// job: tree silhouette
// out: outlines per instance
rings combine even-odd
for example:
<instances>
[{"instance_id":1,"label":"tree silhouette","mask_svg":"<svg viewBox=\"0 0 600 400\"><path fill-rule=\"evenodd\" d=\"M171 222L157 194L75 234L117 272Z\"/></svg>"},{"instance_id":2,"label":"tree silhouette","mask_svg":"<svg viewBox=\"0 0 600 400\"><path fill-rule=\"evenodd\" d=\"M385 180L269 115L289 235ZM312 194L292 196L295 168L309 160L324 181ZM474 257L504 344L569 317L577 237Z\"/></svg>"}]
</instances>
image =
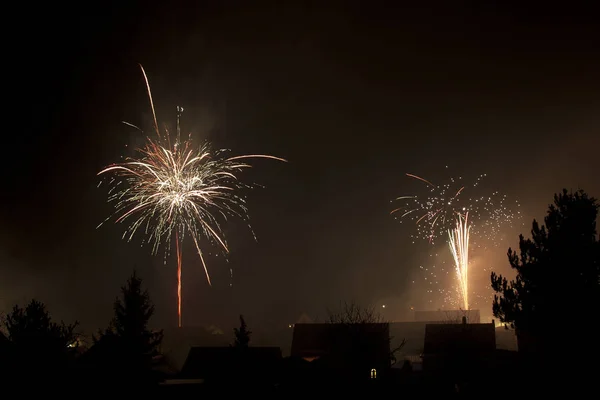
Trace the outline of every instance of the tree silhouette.
<instances>
[{"instance_id":1,"label":"tree silhouette","mask_svg":"<svg viewBox=\"0 0 600 400\"><path fill-rule=\"evenodd\" d=\"M76 354L77 337L75 331L78 323L67 325L63 322L57 323L53 322L44 304L34 299L25 308L15 305L11 313L7 315L2 324L5 332L0 339L2 343L5 367L10 367L12 373L16 374L18 378L27 376L28 373L40 374L44 377L54 377L66 371Z\"/></svg>"},{"instance_id":2,"label":"tree silhouette","mask_svg":"<svg viewBox=\"0 0 600 400\"><path fill-rule=\"evenodd\" d=\"M131 382L138 378L146 379L150 376L154 357L158 355L158 349L163 337L163 331L153 332L148 327L148 323L154 312L154 307L151 302L147 290L142 290L142 280L134 271L125 286L121 288L122 298L116 298L114 305L114 316L108 328L100 334L98 338L94 337L94 345L90 351L93 361L97 366L114 369L115 374L121 375L125 372Z\"/></svg>"},{"instance_id":3,"label":"tree silhouette","mask_svg":"<svg viewBox=\"0 0 600 400\"><path fill-rule=\"evenodd\" d=\"M354 302L343 302L338 311L327 310L328 318L328 323L347 324L383 323L384 321L383 317L372 307L363 307Z\"/></svg>"},{"instance_id":4,"label":"tree silhouette","mask_svg":"<svg viewBox=\"0 0 600 400\"><path fill-rule=\"evenodd\" d=\"M494 298L493 315L517 330L517 335L530 338L527 349L536 353L549 350L559 342L573 341L572 345L585 343L587 350L598 349L598 342L592 329L587 326L589 318L597 314L600 304L600 245L597 237L596 226L598 204L582 190L572 193L565 190L554 196L554 204L550 205L545 221L545 226L540 226L534 219L530 239L526 239L520 234L519 246L520 254L509 248L508 257L512 269L516 270L516 278L510 281L501 275L491 274L492 289L497 293ZM551 332L561 331L558 337ZM525 350L520 341L520 350Z\"/></svg>"},{"instance_id":5,"label":"tree silhouette","mask_svg":"<svg viewBox=\"0 0 600 400\"><path fill-rule=\"evenodd\" d=\"M151 332L148 328L148 324L150 319L154 313L154 306L151 302L147 290L142 290L142 279L138 277L135 270L125 286L121 288L123 299L115 299L114 308L115 316L112 325L117 336L122 338L134 347L139 354L148 355L155 355L162 340L162 331L158 332Z\"/></svg>"},{"instance_id":6,"label":"tree silhouette","mask_svg":"<svg viewBox=\"0 0 600 400\"><path fill-rule=\"evenodd\" d=\"M235 341L234 342L234 347L239 348L248 348L249 346L250 339L252 332L248 328L243 315L240 315L239 320L240 318L240 328L234 328Z\"/></svg>"}]
</instances>

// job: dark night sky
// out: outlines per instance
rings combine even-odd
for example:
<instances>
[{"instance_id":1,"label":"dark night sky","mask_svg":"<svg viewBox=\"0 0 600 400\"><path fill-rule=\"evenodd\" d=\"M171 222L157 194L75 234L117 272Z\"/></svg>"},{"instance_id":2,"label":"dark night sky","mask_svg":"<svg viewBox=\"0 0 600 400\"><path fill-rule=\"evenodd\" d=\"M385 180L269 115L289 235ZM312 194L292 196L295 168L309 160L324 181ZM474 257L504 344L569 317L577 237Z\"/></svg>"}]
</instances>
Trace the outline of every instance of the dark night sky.
<instances>
[{"instance_id":1,"label":"dark night sky","mask_svg":"<svg viewBox=\"0 0 600 400\"><path fill-rule=\"evenodd\" d=\"M595 10L561 4L561 8L515 8L502 1L493 6L474 6L469 2L420 3L420 7L392 7L396 2L333 3L269 2L200 2L188 8L185 1L158 8L100 4L94 9L53 8L14 11L14 29L4 36L5 71L4 76L5 117L0 241L0 313L35 296L46 302L57 318L79 319L88 331L107 324L111 311L111 303L128 274L137 266L147 283L157 307L157 325L175 325L175 268L136 243L123 242L119 226L96 227L111 211L104 191L97 188L96 172L124 154L124 145L142 144L140 136L120 123L123 119L137 124L148 123L149 111L138 63L143 64L149 76L160 121L173 124L176 104L185 106L184 128L236 153L270 153L290 159L289 165L259 160L245 178L267 186L250 193L251 216L258 244L242 224L232 225L228 232L233 251L227 265L221 257L208 259L215 285L209 289L193 251L184 255L184 317L188 324L215 323L225 326L236 324L235 316L241 311L257 324L284 326L303 311L323 316L325 308L347 298L373 304L392 303L399 312L418 302L423 290L410 285L425 254L409 243L407 230L389 216L390 200L415 187L403 174L410 171L438 181L448 178L448 170L467 176L488 173L487 187L520 199L527 233L532 217L541 218L554 193L562 188L582 188L599 198L598 160L600 145L600 34ZM494 259L495 269L506 270L504 247Z\"/></svg>"}]
</instances>

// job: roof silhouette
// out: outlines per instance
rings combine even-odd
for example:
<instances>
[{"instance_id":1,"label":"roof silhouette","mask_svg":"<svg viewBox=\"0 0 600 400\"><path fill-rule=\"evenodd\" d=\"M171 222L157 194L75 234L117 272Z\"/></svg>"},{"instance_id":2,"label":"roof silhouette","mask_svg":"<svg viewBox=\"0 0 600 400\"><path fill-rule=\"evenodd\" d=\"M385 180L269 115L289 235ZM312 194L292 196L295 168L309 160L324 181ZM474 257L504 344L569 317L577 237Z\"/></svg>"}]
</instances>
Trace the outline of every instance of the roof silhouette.
<instances>
[{"instance_id":1,"label":"roof silhouette","mask_svg":"<svg viewBox=\"0 0 600 400\"><path fill-rule=\"evenodd\" d=\"M313 321L307 314L303 312L300 316L296 322L297 324L308 323L313 323Z\"/></svg>"},{"instance_id":2,"label":"roof silhouette","mask_svg":"<svg viewBox=\"0 0 600 400\"><path fill-rule=\"evenodd\" d=\"M493 323L483 323L481 324L430 324L426 325L424 346L424 354L476 353L487 352L494 352L496 348L495 327Z\"/></svg>"}]
</instances>

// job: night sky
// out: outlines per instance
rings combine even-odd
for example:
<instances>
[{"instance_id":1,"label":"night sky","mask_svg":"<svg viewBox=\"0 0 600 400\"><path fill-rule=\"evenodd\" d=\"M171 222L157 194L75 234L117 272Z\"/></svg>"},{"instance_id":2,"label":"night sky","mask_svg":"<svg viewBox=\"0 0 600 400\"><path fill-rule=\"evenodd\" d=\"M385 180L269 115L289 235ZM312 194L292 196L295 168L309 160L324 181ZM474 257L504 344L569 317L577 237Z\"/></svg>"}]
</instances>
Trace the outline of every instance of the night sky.
<instances>
[{"instance_id":1,"label":"night sky","mask_svg":"<svg viewBox=\"0 0 600 400\"><path fill-rule=\"evenodd\" d=\"M459 174L469 179L486 172L485 190L498 190L520 201L524 226L506 232L507 242L486 256L486 263L502 273L509 267L504 253L521 232L528 234L532 218L542 218L555 191L581 188L599 198L600 100L600 35L595 10L572 6L515 8L500 0L495 6L474 6L475 2L422 2L413 8L375 2L313 2L202 2L187 7L185 1L157 8L99 2L94 8L78 9L54 4L13 11L13 30L4 36L4 115L0 239L0 313L33 297L46 302L55 318L80 321L88 332L108 324L113 299L134 267L141 273L156 304L156 325L168 327L176 324L176 269L172 258L165 267L162 255L155 256L135 238L130 244L121 239L122 226L95 227L113 211L95 174L145 139L120 121L148 126L151 115L138 62L144 65L151 83L159 121L174 127L176 105L184 106L182 125L199 142L206 139L237 154L266 153L288 158L288 164L258 159L243 179L266 186L249 192L250 216L258 243L243 223L231 223L226 232L232 248L228 263L221 257L207 257L214 286L207 285L200 262L191 247L184 252L184 325L214 324L229 328L243 312L251 325L284 326L295 321L302 311L324 318L326 309L345 299L379 306L387 303L388 318L400 319L410 307L427 308L426 289L419 277L419 265L425 265L431 249L410 243L410 227L391 218L391 200L419 187L404 175L408 171L438 182ZM489 284L485 271L481 285Z\"/></svg>"}]
</instances>

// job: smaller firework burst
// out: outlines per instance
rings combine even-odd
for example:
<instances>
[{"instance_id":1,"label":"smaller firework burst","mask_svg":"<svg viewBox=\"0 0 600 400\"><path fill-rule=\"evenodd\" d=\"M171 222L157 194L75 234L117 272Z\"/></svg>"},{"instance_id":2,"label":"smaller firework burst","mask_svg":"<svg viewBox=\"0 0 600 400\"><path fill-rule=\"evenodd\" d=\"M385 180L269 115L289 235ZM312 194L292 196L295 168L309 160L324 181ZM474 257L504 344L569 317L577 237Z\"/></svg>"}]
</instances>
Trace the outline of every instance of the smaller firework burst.
<instances>
[{"instance_id":1,"label":"smaller firework burst","mask_svg":"<svg viewBox=\"0 0 600 400\"><path fill-rule=\"evenodd\" d=\"M415 231L411 236L413 243L418 239L426 240L430 245L436 245L436 239L445 239L449 247L457 279L458 299L454 292L445 288L449 283L447 278L451 269L446 265L446 260L437 256L436 262L431 267L423 268L427 285L427 293L430 297L441 296L442 303L467 309L472 306L470 302L469 273L469 253L473 248L481 251L498 246L501 242L500 237L506 228L514 225L520 217L519 205L518 201L510 202L505 194L495 191L490 194L483 194L480 185L486 174L481 174L472 183L466 183L462 177L451 178L446 184L438 185L427 179L407 172L406 176L420 182L425 190L420 194L399 197L395 200L400 203L391 213L400 221L410 221L414 223Z\"/></svg>"}]
</instances>

